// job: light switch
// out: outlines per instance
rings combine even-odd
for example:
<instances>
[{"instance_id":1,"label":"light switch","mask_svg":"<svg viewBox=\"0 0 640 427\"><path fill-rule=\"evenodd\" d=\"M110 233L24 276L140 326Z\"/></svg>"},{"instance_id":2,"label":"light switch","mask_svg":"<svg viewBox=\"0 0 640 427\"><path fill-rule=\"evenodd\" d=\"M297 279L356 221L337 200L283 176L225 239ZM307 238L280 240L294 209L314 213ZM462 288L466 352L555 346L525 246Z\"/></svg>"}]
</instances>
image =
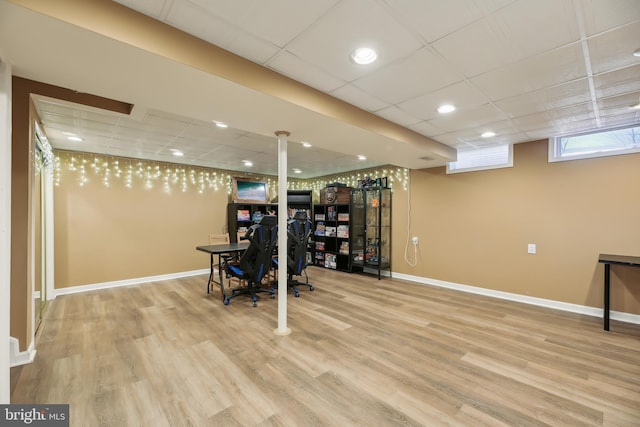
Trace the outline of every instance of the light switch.
<instances>
[{"instance_id":1,"label":"light switch","mask_svg":"<svg viewBox=\"0 0 640 427\"><path fill-rule=\"evenodd\" d=\"M531 254L536 254L536 244L528 244L528 253Z\"/></svg>"}]
</instances>

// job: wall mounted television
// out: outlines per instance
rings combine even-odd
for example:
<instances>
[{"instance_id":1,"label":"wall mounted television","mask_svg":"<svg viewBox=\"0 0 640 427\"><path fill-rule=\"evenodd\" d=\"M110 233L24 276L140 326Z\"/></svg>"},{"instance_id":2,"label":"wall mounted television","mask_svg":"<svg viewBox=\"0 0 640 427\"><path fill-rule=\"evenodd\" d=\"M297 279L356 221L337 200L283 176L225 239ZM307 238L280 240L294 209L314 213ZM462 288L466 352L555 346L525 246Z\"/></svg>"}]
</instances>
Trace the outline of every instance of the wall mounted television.
<instances>
[{"instance_id":1,"label":"wall mounted television","mask_svg":"<svg viewBox=\"0 0 640 427\"><path fill-rule=\"evenodd\" d=\"M237 203L268 203L269 201L268 189L265 182L249 178L245 178L233 177L233 200Z\"/></svg>"}]
</instances>

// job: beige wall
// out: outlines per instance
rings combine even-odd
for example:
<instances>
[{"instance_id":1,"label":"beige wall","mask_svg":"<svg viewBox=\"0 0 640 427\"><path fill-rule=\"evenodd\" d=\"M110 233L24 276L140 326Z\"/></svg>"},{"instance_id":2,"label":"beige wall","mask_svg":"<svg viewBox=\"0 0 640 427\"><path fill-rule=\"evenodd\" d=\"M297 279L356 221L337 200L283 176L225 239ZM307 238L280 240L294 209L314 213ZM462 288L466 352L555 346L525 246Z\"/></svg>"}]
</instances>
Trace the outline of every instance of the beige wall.
<instances>
[{"instance_id":1,"label":"beige wall","mask_svg":"<svg viewBox=\"0 0 640 427\"><path fill-rule=\"evenodd\" d=\"M635 187L640 181L640 154L552 163L547 162L547 140L514 145L514 168L453 174L447 175L443 167L411 172L412 234L420 237L418 265L413 269L403 262L395 264L395 271L417 276L593 307L602 307L603 267L597 261L599 253L640 255L640 198ZM640 268L613 266L612 271L612 310L640 314ZM537 243L538 254L527 254L527 243ZM400 213L394 204L394 216Z\"/></svg>"},{"instance_id":2,"label":"beige wall","mask_svg":"<svg viewBox=\"0 0 640 427\"><path fill-rule=\"evenodd\" d=\"M168 193L158 183L151 189L145 188L142 181L134 182L133 188L126 188L123 179L111 178L109 189L103 185L101 177L93 174L90 170L87 174L89 181L83 186L79 185L77 172L71 172L64 165L61 169L60 184L55 188L54 207L55 237L55 278L56 288L60 288L196 270L208 268L209 255L195 250L195 246L208 244L208 234L226 232L226 208L229 197L224 188L217 190L207 189L201 195L194 187L185 192L175 189Z\"/></svg>"}]
</instances>

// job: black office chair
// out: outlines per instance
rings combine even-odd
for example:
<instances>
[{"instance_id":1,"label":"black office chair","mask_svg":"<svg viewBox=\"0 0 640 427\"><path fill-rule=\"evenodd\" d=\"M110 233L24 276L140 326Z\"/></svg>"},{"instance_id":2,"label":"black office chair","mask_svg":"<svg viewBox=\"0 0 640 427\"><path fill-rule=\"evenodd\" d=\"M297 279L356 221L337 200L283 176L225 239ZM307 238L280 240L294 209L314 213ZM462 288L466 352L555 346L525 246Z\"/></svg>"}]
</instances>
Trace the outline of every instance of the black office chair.
<instances>
[{"instance_id":1,"label":"black office chair","mask_svg":"<svg viewBox=\"0 0 640 427\"><path fill-rule=\"evenodd\" d=\"M287 259L288 287L293 289L295 297L299 297L299 293L298 286L308 286L311 292L315 289L309 282L306 270L307 264L307 249L312 229L311 221L307 217L306 211L299 211L295 213L294 218L288 221L287 246ZM305 282L301 282L293 278L295 276L301 276L304 272Z\"/></svg>"},{"instance_id":2,"label":"black office chair","mask_svg":"<svg viewBox=\"0 0 640 427\"><path fill-rule=\"evenodd\" d=\"M235 277L247 281L247 287L232 289L230 295L225 295L224 304L229 305L231 299L240 295L247 295L251 297L253 301L253 307L257 306L257 293L264 292L269 293L273 299L275 296L275 288L265 289L260 286L262 280L269 270L272 262L272 258L277 242L277 216L263 216L259 224L255 224L250 227L247 233L246 238L250 243L247 249L236 263L228 263L224 265L225 271L228 276Z\"/></svg>"}]
</instances>

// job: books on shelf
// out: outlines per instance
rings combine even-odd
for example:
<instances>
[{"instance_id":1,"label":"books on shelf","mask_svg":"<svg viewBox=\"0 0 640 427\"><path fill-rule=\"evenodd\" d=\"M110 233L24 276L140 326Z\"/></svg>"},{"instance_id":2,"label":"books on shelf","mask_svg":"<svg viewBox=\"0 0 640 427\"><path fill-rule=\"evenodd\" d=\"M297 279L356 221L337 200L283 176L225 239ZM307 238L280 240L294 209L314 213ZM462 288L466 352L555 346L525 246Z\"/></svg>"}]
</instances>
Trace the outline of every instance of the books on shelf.
<instances>
[{"instance_id":1,"label":"books on shelf","mask_svg":"<svg viewBox=\"0 0 640 427\"><path fill-rule=\"evenodd\" d=\"M335 206L328 206L327 209L327 216L326 220L329 221L336 221L337 217L337 211Z\"/></svg>"},{"instance_id":2,"label":"books on shelf","mask_svg":"<svg viewBox=\"0 0 640 427\"><path fill-rule=\"evenodd\" d=\"M338 213L338 221L349 221L349 213Z\"/></svg>"},{"instance_id":3,"label":"books on shelf","mask_svg":"<svg viewBox=\"0 0 640 427\"><path fill-rule=\"evenodd\" d=\"M315 241L315 249L318 251L324 251L325 247L325 242L321 241L317 241L316 243Z\"/></svg>"},{"instance_id":4,"label":"books on shelf","mask_svg":"<svg viewBox=\"0 0 640 427\"><path fill-rule=\"evenodd\" d=\"M326 253L325 255L324 266L327 268L335 269L337 268L336 255L334 254Z\"/></svg>"},{"instance_id":5,"label":"books on shelf","mask_svg":"<svg viewBox=\"0 0 640 427\"><path fill-rule=\"evenodd\" d=\"M325 236L325 226L324 222L317 222L315 231L314 232L315 235L318 236Z\"/></svg>"},{"instance_id":6,"label":"books on shelf","mask_svg":"<svg viewBox=\"0 0 640 427\"><path fill-rule=\"evenodd\" d=\"M237 210L237 221L250 221L250 212L249 210L239 209L241 210Z\"/></svg>"},{"instance_id":7,"label":"books on shelf","mask_svg":"<svg viewBox=\"0 0 640 427\"><path fill-rule=\"evenodd\" d=\"M339 238L349 238L349 226L347 225L339 225L337 228L336 232L336 236Z\"/></svg>"},{"instance_id":8,"label":"books on shelf","mask_svg":"<svg viewBox=\"0 0 640 427\"><path fill-rule=\"evenodd\" d=\"M349 253L349 242L347 241L342 241L339 248L339 253L344 255L348 255Z\"/></svg>"},{"instance_id":9,"label":"books on shelf","mask_svg":"<svg viewBox=\"0 0 640 427\"><path fill-rule=\"evenodd\" d=\"M248 229L248 228L244 226L241 226L237 228L237 233L239 233L246 234L246 233Z\"/></svg>"},{"instance_id":10,"label":"books on shelf","mask_svg":"<svg viewBox=\"0 0 640 427\"><path fill-rule=\"evenodd\" d=\"M325 214L323 213L316 213L314 217L316 221L324 221L325 219Z\"/></svg>"},{"instance_id":11,"label":"books on shelf","mask_svg":"<svg viewBox=\"0 0 640 427\"><path fill-rule=\"evenodd\" d=\"M252 221L255 223L259 223L263 215L263 213L259 211L254 211L252 215Z\"/></svg>"},{"instance_id":12,"label":"books on shelf","mask_svg":"<svg viewBox=\"0 0 640 427\"><path fill-rule=\"evenodd\" d=\"M334 226L326 226L325 229L325 236L330 237L336 237L336 227Z\"/></svg>"}]
</instances>

